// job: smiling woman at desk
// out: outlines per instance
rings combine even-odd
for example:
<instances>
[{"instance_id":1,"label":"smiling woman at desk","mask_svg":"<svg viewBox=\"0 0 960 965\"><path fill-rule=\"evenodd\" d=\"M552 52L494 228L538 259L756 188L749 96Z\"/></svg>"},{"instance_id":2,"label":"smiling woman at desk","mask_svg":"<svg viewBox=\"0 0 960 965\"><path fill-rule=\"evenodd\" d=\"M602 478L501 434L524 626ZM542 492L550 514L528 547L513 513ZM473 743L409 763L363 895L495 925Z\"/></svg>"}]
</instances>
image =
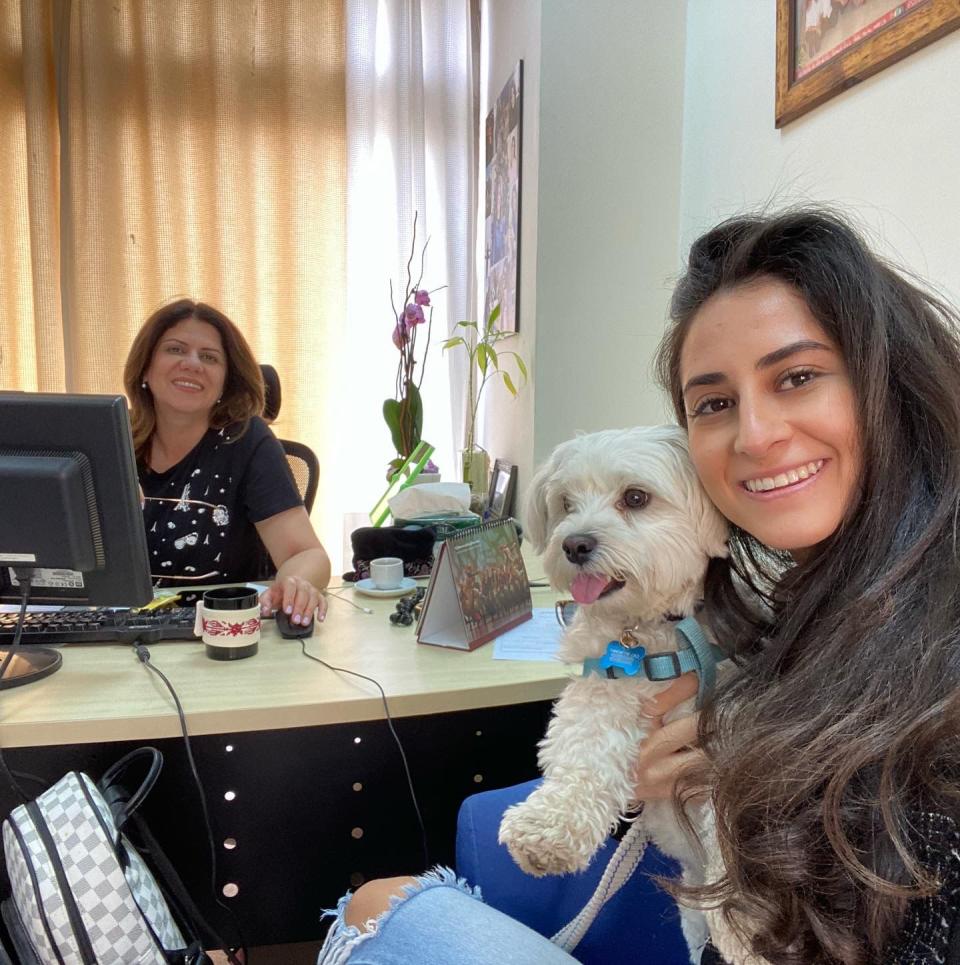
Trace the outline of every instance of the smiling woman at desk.
<instances>
[{"instance_id":1,"label":"smiling woman at desk","mask_svg":"<svg viewBox=\"0 0 960 965\"><path fill-rule=\"evenodd\" d=\"M144 514L152 573L158 585L183 586L256 580L261 540L277 569L276 583L260 599L266 613L281 608L297 623L323 618L326 609L322 591L329 581L330 562L313 529L279 443L259 415L263 407L263 383L260 370L243 335L225 315L210 306L184 299L163 306L148 319L134 340L125 365L124 384L131 406L131 419L140 480L145 497Z\"/></svg>"}]
</instances>

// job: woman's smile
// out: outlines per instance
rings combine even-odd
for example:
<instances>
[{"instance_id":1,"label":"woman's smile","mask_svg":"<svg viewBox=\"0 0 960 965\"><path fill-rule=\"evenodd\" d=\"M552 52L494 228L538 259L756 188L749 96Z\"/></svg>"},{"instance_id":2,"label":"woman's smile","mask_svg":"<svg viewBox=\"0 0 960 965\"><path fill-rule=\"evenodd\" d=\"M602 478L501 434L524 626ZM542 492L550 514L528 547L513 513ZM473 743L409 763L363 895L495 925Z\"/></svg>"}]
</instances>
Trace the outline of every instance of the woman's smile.
<instances>
[{"instance_id":1,"label":"woman's smile","mask_svg":"<svg viewBox=\"0 0 960 965\"><path fill-rule=\"evenodd\" d=\"M203 386L198 382L182 379L174 379L173 384L179 389L189 392L203 392Z\"/></svg>"},{"instance_id":2,"label":"woman's smile","mask_svg":"<svg viewBox=\"0 0 960 965\"><path fill-rule=\"evenodd\" d=\"M786 495L808 488L807 483L812 484L827 462L824 458L808 462L787 470L771 470L769 475L746 480L741 484L750 494L764 496Z\"/></svg>"}]
</instances>

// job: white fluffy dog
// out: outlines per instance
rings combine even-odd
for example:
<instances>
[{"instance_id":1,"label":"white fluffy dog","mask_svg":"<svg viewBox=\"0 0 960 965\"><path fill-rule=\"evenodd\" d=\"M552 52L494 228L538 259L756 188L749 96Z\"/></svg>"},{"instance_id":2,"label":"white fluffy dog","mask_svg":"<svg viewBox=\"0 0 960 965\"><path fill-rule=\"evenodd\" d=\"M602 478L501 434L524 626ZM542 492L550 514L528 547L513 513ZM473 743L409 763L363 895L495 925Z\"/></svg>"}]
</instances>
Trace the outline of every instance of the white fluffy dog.
<instances>
[{"instance_id":1,"label":"white fluffy dog","mask_svg":"<svg viewBox=\"0 0 960 965\"><path fill-rule=\"evenodd\" d=\"M530 483L525 509L525 534L540 554L553 587L570 593L581 605L561 644L561 658L572 663L598 657L628 629L649 654L678 650L675 619L693 615L701 596L704 573L710 558L726 556L727 524L702 491L688 456L685 432L664 426L603 431L578 437L559 446ZM642 675L614 680L596 674L573 679L559 698L538 758L545 780L527 800L506 810L498 835L520 867L534 875L567 873L583 869L631 805L635 759L650 722L641 713L641 702L668 686L670 682L651 682ZM703 884L704 864L679 826L671 801L647 802L639 819L661 850L680 861L686 881ZM683 930L696 962L707 935L703 913L681 908ZM712 816L704 805L693 821L707 841L712 838ZM674 712L670 719L692 712L692 699Z\"/></svg>"}]
</instances>

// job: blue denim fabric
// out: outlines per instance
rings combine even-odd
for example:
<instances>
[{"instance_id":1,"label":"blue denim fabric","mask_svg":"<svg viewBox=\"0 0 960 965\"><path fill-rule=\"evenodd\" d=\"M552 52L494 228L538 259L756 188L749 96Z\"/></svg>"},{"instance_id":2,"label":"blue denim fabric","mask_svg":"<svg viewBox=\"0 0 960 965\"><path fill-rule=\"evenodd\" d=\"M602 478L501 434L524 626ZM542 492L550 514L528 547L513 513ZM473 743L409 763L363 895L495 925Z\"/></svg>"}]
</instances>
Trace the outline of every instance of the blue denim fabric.
<instances>
[{"instance_id":1,"label":"blue denim fabric","mask_svg":"<svg viewBox=\"0 0 960 965\"><path fill-rule=\"evenodd\" d=\"M448 869L441 868L417 878L417 885L406 887L406 896L391 899L391 908L379 917L372 931L362 933L343 922L343 910L350 895L341 898L337 910L326 913L336 917L318 959L318 965L496 965L570 965L576 960L535 931L483 903L478 892Z\"/></svg>"}]
</instances>

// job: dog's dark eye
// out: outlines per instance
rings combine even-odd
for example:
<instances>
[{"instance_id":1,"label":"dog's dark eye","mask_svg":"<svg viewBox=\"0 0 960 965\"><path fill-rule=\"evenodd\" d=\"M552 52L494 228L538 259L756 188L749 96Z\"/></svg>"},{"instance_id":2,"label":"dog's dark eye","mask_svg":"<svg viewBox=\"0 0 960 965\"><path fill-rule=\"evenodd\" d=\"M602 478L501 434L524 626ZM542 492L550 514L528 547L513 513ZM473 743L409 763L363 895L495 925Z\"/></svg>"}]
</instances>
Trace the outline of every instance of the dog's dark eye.
<instances>
[{"instance_id":1,"label":"dog's dark eye","mask_svg":"<svg viewBox=\"0 0 960 965\"><path fill-rule=\"evenodd\" d=\"M573 505L570 499L565 495L561 497L561 503L562 509L564 513L568 513L572 511Z\"/></svg>"},{"instance_id":2,"label":"dog's dark eye","mask_svg":"<svg viewBox=\"0 0 960 965\"><path fill-rule=\"evenodd\" d=\"M625 491L622 501L626 509L638 509L644 507L649 501L649 494L643 490L636 488L630 488Z\"/></svg>"}]
</instances>

